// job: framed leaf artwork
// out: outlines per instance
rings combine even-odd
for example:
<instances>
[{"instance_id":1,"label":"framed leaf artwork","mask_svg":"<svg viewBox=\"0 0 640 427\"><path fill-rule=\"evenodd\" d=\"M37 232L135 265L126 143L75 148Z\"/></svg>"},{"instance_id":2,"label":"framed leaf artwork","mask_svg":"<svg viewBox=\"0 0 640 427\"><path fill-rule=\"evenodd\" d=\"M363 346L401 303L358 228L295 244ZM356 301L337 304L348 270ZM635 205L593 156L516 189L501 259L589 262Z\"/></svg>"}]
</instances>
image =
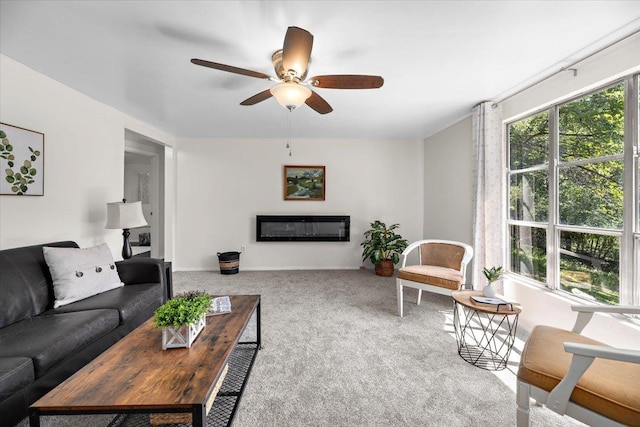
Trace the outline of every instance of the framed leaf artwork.
<instances>
[{"instance_id":1,"label":"framed leaf artwork","mask_svg":"<svg viewBox=\"0 0 640 427\"><path fill-rule=\"evenodd\" d=\"M42 133L0 122L0 164L2 172L0 183L0 195L39 196L44 195L44 134Z\"/></svg>"}]
</instances>

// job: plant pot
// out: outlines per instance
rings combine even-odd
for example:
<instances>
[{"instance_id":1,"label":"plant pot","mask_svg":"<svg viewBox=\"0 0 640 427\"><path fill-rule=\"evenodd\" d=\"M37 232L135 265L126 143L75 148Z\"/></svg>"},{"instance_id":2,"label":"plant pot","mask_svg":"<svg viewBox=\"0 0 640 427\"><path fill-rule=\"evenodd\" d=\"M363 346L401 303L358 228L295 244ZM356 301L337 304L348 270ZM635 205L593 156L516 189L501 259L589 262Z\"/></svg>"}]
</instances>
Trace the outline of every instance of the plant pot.
<instances>
[{"instance_id":1,"label":"plant pot","mask_svg":"<svg viewBox=\"0 0 640 427\"><path fill-rule=\"evenodd\" d=\"M379 276L388 277L392 276L394 271L394 263L390 260L383 260L379 262L381 263L376 264L375 267L375 274Z\"/></svg>"},{"instance_id":2,"label":"plant pot","mask_svg":"<svg viewBox=\"0 0 640 427\"><path fill-rule=\"evenodd\" d=\"M492 298L496 296L496 291L492 284L488 284L488 285L484 287L482 292L485 297Z\"/></svg>"},{"instance_id":3,"label":"plant pot","mask_svg":"<svg viewBox=\"0 0 640 427\"><path fill-rule=\"evenodd\" d=\"M206 316L203 315L194 323L186 325L182 325L177 329L171 326L163 328L162 333L162 346L163 350L170 348L189 348L198 335L203 329L206 323Z\"/></svg>"}]
</instances>

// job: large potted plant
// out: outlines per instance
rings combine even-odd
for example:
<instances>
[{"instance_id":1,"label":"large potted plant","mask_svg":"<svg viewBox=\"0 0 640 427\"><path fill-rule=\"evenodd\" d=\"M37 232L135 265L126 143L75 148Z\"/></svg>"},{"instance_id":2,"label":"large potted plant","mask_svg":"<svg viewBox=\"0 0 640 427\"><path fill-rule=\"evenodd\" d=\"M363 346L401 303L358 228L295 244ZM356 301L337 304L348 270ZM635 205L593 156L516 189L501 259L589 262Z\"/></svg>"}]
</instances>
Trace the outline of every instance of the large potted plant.
<instances>
[{"instance_id":1,"label":"large potted plant","mask_svg":"<svg viewBox=\"0 0 640 427\"><path fill-rule=\"evenodd\" d=\"M156 309L154 313L154 323L156 328L162 328L163 350L170 348L189 348L197 336L205 326L206 320L206 314L211 305L212 297L208 294L201 291L190 291L176 296Z\"/></svg>"},{"instance_id":2,"label":"large potted plant","mask_svg":"<svg viewBox=\"0 0 640 427\"><path fill-rule=\"evenodd\" d=\"M365 240L360 244L363 247L362 260L369 259L375 266L375 273L378 275L388 277L392 275L394 271L394 264L398 263L402 252L408 246L408 242L394 231L399 228L399 224L393 224L387 227L385 223L377 220L370 224L371 228L364 233Z\"/></svg>"}]
</instances>

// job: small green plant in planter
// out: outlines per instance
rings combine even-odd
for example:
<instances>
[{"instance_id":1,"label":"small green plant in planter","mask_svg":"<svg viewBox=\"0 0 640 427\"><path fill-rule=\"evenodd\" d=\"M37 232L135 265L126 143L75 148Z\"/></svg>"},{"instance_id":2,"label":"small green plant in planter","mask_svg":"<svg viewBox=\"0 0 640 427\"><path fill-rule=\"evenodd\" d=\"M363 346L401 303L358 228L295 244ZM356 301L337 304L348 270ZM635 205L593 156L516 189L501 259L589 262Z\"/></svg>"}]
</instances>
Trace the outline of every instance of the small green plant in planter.
<instances>
[{"instance_id":1,"label":"small green plant in planter","mask_svg":"<svg viewBox=\"0 0 640 427\"><path fill-rule=\"evenodd\" d=\"M399 224L393 224L387 227L385 223L377 220L369 224L371 228L364 233L365 240L360 244L363 248L362 259L364 262L368 258L375 266L375 271L377 275L388 277L392 275L394 270L394 264L399 263L400 255L408 245L407 240L403 239L401 235L397 234L395 230L399 229Z\"/></svg>"},{"instance_id":2,"label":"small green plant in planter","mask_svg":"<svg viewBox=\"0 0 640 427\"><path fill-rule=\"evenodd\" d=\"M204 292L200 291L193 291L177 295L156 309L154 313L154 324L156 328L163 328L163 349L184 347L189 348L199 332L204 328L205 322L205 316L211 305L212 297Z\"/></svg>"},{"instance_id":3,"label":"small green plant in planter","mask_svg":"<svg viewBox=\"0 0 640 427\"><path fill-rule=\"evenodd\" d=\"M493 297L497 294L495 288L493 288L492 283L498 280L503 273L503 266L495 266L488 269L486 266L483 270L483 273L487 280L487 286L483 290L483 294L488 297Z\"/></svg>"},{"instance_id":4,"label":"small green plant in planter","mask_svg":"<svg viewBox=\"0 0 640 427\"><path fill-rule=\"evenodd\" d=\"M183 325L193 323L202 316L205 315L211 304L212 297L204 292L200 291L191 291L176 296L156 309L154 313L154 323L156 328L172 326L178 328Z\"/></svg>"},{"instance_id":5,"label":"small green plant in planter","mask_svg":"<svg viewBox=\"0 0 640 427\"><path fill-rule=\"evenodd\" d=\"M499 279L503 272L503 267L501 266L495 266L491 268L490 269L486 268L483 269L483 273L487 279L488 284L490 284L494 282Z\"/></svg>"}]
</instances>

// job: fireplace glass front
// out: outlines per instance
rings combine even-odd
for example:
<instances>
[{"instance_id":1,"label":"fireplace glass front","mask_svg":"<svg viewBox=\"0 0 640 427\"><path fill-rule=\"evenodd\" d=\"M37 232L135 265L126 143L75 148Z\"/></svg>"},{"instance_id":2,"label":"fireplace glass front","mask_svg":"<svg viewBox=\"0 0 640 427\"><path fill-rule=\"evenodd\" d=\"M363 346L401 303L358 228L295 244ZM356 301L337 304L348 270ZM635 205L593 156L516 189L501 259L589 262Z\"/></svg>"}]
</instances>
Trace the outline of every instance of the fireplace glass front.
<instances>
[{"instance_id":1,"label":"fireplace glass front","mask_svg":"<svg viewBox=\"0 0 640 427\"><path fill-rule=\"evenodd\" d=\"M318 242L325 241L336 241L345 242L350 240L350 216L319 216L265 215L258 215L256 218L256 241L308 241Z\"/></svg>"}]
</instances>

